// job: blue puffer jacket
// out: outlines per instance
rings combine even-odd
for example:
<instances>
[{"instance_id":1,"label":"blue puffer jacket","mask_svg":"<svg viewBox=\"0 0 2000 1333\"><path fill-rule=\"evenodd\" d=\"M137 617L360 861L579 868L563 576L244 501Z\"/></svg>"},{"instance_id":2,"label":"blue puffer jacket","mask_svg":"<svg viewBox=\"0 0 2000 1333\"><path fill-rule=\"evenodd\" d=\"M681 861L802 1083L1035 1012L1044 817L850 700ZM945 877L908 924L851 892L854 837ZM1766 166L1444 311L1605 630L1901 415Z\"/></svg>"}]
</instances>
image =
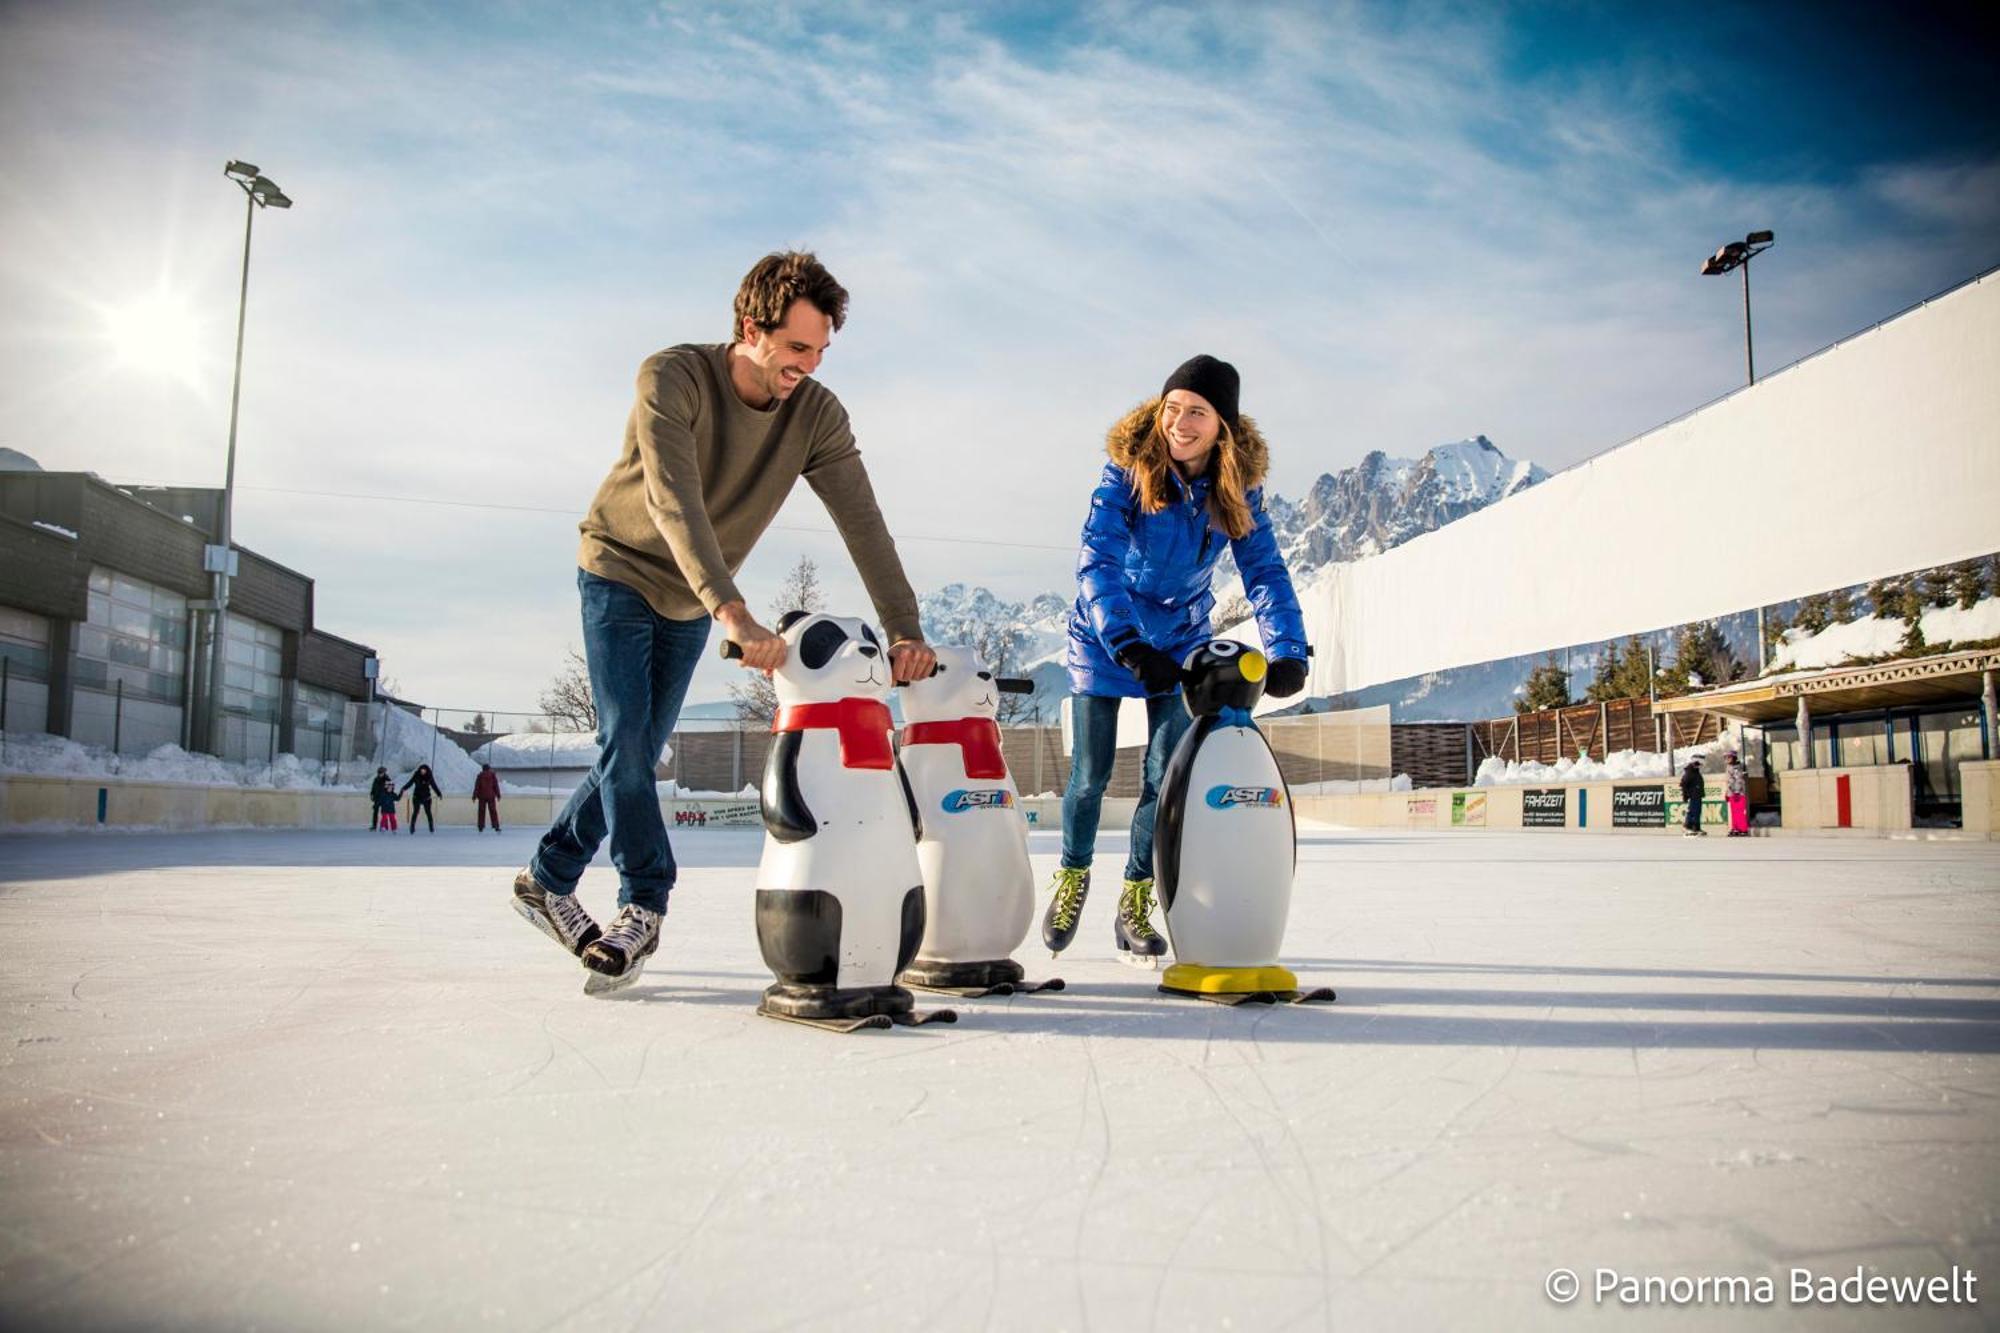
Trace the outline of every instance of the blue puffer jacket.
<instances>
[{"instance_id":1,"label":"blue puffer jacket","mask_svg":"<svg viewBox=\"0 0 2000 1333\"><path fill-rule=\"evenodd\" d=\"M1301 611L1263 506L1261 483L1267 469L1268 449L1253 420L1243 415L1236 436L1253 524L1246 536L1233 541L1211 521L1207 506L1211 478L1207 473L1188 483L1170 471L1181 498L1156 513L1143 513L1129 466L1156 416L1160 400L1155 397L1127 414L1108 434L1109 460L1100 477L1083 530L1078 567L1079 593L1070 613L1066 662L1074 694L1144 697L1138 678L1115 659L1118 651L1140 640L1179 658L1212 635L1212 571L1226 546L1232 551L1254 610L1267 657L1307 659L1308 649Z\"/></svg>"}]
</instances>

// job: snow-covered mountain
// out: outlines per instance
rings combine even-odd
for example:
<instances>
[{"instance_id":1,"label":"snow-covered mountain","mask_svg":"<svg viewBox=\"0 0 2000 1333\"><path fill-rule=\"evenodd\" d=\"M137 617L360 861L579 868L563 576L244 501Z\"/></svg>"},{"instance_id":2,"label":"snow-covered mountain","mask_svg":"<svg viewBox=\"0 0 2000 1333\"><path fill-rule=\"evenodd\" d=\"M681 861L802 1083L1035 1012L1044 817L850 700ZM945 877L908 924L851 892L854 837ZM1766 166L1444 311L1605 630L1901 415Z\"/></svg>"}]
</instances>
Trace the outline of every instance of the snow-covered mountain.
<instances>
[{"instance_id":1,"label":"snow-covered mountain","mask_svg":"<svg viewBox=\"0 0 2000 1333\"><path fill-rule=\"evenodd\" d=\"M0 446L0 471L43 471L38 462L30 456L8 447Z\"/></svg>"},{"instance_id":2,"label":"snow-covered mountain","mask_svg":"<svg viewBox=\"0 0 2000 1333\"><path fill-rule=\"evenodd\" d=\"M1298 503L1266 490L1265 503L1294 582L1303 585L1324 565L1378 553L1515 494L1549 477L1546 470L1528 461L1511 459L1483 435L1434 448L1418 459L1392 459L1377 450L1349 469L1322 475ZM1074 588L1042 594L1025 602L1009 602L980 587L954 583L919 597L924 630L930 641L948 643L994 642L992 626L1014 630L1009 668L1036 680L1038 701L1046 712L1068 688L1062 665L1068 613ZM1225 552L1215 576L1218 628L1248 614L1232 558Z\"/></svg>"},{"instance_id":3,"label":"snow-covered mountain","mask_svg":"<svg viewBox=\"0 0 2000 1333\"><path fill-rule=\"evenodd\" d=\"M1327 564L1377 554L1515 494L1546 479L1550 473L1529 461L1511 459L1483 435L1433 448L1417 460L1392 458L1380 451L1371 452L1352 468L1319 476L1302 501L1294 502L1267 490L1265 500L1278 540L1295 582ZM1232 558L1226 553L1215 577L1219 603L1226 605L1241 589Z\"/></svg>"}]
</instances>

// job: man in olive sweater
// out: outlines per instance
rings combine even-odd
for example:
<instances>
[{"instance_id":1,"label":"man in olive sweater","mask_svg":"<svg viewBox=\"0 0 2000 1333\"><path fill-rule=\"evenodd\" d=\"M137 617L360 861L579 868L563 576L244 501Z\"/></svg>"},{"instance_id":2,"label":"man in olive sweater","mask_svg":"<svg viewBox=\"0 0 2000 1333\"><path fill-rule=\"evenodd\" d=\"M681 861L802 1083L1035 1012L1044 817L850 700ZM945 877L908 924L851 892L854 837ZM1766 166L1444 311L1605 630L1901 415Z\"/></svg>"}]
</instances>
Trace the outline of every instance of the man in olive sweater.
<instances>
[{"instance_id":1,"label":"man in olive sweater","mask_svg":"<svg viewBox=\"0 0 2000 1333\"><path fill-rule=\"evenodd\" d=\"M744 278L735 299L733 342L669 347L643 363L621 453L582 521L578 572L585 650L599 721L601 755L514 882L515 910L586 964L593 993L630 984L654 950L676 870L655 790L655 764L673 728L713 620L741 647L745 668L771 670L783 664L787 645L751 615L733 577L802 476L834 518L887 634L898 681L928 676L936 660L922 639L917 604L877 505L846 412L834 394L810 377L845 318L847 293L810 253L767 255ZM620 879L620 909L608 929L601 930L572 895L582 873L607 837Z\"/></svg>"}]
</instances>

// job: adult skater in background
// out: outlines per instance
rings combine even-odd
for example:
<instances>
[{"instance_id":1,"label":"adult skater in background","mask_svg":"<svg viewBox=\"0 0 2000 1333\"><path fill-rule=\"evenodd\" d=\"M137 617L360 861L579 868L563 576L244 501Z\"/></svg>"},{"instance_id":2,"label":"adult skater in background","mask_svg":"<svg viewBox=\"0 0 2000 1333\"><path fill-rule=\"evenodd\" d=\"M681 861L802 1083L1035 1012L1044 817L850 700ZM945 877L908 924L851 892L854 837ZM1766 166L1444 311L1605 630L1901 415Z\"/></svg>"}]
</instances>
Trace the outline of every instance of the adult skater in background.
<instances>
[{"instance_id":1,"label":"adult skater in background","mask_svg":"<svg viewBox=\"0 0 2000 1333\"><path fill-rule=\"evenodd\" d=\"M435 834L435 824L432 809L433 797L442 794L428 764L420 764L410 778L396 793L399 797L405 792L411 793L410 832L414 836L417 831L417 820L420 812L423 816L431 833Z\"/></svg>"},{"instance_id":2,"label":"adult skater in background","mask_svg":"<svg viewBox=\"0 0 2000 1333\"><path fill-rule=\"evenodd\" d=\"M379 767L370 787L369 796L371 807L371 830L395 832L397 822L397 794L393 781L385 767Z\"/></svg>"},{"instance_id":3,"label":"adult skater in background","mask_svg":"<svg viewBox=\"0 0 2000 1333\"><path fill-rule=\"evenodd\" d=\"M1701 826L1701 807L1705 794L1705 781L1703 776L1701 756L1695 755L1690 757L1680 777L1679 788L1685 804L1684 819L1684 836L1704 836Z\"/></svg>"},{"instance_id":4,"label":"adult skater in background","mask_svg":"<svg viewBox=\"0 0 2000 1333\"><path fill-rule=\"evenodd\" d=\"M476 805L476 817L477 831L483 832L489 819L496 834L501 831L498 804L501 794L499 776L489 763L483 763L474 784L473 793Z\"/></svg>"},{"instance_id":5,"label":"adult skater in background","mask_svg":"<svg viewBox=\"0 0 2000 1333\"><path fill-rule=\"evenodd\" d=\"M1160 392L1119 419L1107 436L1108 459L1091 499L1078 566L1078 594L1069 618L1067 660L1073 695L1073 759L1063 803L1063 854L1043 924L1043 941L1057 953L1072 942L1087 895L1103 794L1113 768L1119 705L1125 698L1145 699L1149 736L1142 793L1135 813L1114 934L1120 952L1148 962L1164 954L1166 945L1152 926L1152 838L1156 799L1167 761L1191 720L1180 696L1179 662L1211 634L1212 570L1226 547L1234 554L1271 665L1264 693L1278 699L1298 694L1305 684L1309 651L1297 599L1263 507L1261 485L1268 470L1268 447L1253 420L1238 413L1240 379L1234 366L1203 354L1175 369Z\"/></svg>"},{"instance_id":6,"label":"adult skater in background","mask_svg":"<svg viewBox=\"0 0 2000 1333\"><path fill-rule=\"evenodd\" d=\"M929 675L936 658L922 641L917 602L883 521L845 410L835 396L811 377L845 318L848 294L811 253L769 254L746 275L736 293L730 343L675 346L643 363L622 449L583 521L578 574L586 660L599 721L600 755L513 884L515 909L598 974L629 980L655 950L676 871L655 788L655 765L674 725L713 620L743 649L743 666L768 671L784 664L786 644L751 616L733 576L802 476L834 518L890 641L889 654L897 680ZM579 879L605 840L620 878L619 912L603 932L573 896Z\"/></svg>"}]
</instances>

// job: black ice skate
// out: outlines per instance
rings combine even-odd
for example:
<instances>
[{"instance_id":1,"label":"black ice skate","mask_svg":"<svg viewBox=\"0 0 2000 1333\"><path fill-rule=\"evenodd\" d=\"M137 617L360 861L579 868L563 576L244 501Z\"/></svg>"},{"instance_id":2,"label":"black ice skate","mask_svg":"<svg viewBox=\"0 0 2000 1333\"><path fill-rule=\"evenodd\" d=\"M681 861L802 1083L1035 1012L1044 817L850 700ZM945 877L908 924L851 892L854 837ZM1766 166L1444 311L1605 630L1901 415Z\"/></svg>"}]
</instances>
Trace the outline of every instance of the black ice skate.
<instances>
[{"instance_id":1,"label":"black ice skate","mask_svg":"<svg viewBox=\"0 0 2000 1333\"><path fill-rule=\"evenodd\" d=\"M585 992L590 995L601 995L624 989L638 979L644 969L645 961L657 950L662 914L634 904L622 906L608 929L579 955L591 975L586 979Z\"/></svg>"},{"instance_id":2,"label":"black ice skate","mask_svg":"<svg viewBox=\"0 0 2000 1333\"><path fill-rule=\"evenodd\" d=\"M1090 870L1064 867L1058 870L1052 884L1053 896L1044 918L1042 932L1044 943L1055 954L1059 954L1070 945L1078 927L1081 912L1090 888Z\"/></svg>"},{"instance_id":3,"label":"black ice skate","mask_svg":"<svg viewBox=\"0 0 2000 1333\"><path fill-rule=\"evenodd\" d=\"M518 914L573 955L579 955L602 934L599 927L572 894L560 895L552 892L535 879L531 869L524 868L516 876L513 885L513 905Z\"/></svg>"},{"instance_id":4,"label":"black ice skate","mask_svg":"<svg viewBox=\"0 0 2000 1333\"><path fill-rule=\"evenodd\" d=\"M1166 942L1150 925L1153 881L1148 879L1126 879L1121 895L1115 927L1115 939L1120 961L1149 970L1157 970L1166 952Z\"/></svg>"}]
</instances>

